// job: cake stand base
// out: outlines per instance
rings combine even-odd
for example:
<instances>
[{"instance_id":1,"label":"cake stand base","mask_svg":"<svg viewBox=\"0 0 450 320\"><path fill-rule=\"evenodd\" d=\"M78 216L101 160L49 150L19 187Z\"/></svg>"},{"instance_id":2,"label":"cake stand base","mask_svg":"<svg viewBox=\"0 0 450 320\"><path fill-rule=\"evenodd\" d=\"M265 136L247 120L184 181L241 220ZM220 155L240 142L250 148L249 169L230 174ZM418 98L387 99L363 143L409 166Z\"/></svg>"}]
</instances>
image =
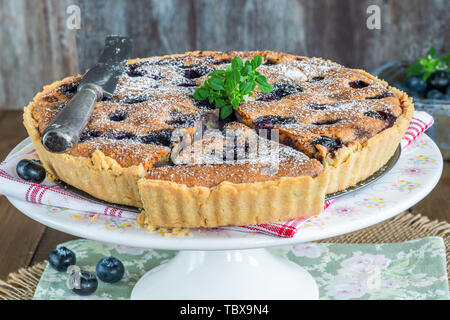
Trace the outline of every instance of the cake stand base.
<instances>
[{"instance_id":1,"label":"cake stand base","mask_svg":"<svg viewBox=\"0 0 450 320\"><path fill-rule=\"evenodd\" d=\"M264 249L253 249L249 250L211 251L181 251L172 259L146 273L136 284L130 298L136 300L161 299L181 299L192 300L219 299L223 300L228 299L318 299L318 287L311 275L298 265L286 259L276 256Z\"/></svg>"}]
</instances>

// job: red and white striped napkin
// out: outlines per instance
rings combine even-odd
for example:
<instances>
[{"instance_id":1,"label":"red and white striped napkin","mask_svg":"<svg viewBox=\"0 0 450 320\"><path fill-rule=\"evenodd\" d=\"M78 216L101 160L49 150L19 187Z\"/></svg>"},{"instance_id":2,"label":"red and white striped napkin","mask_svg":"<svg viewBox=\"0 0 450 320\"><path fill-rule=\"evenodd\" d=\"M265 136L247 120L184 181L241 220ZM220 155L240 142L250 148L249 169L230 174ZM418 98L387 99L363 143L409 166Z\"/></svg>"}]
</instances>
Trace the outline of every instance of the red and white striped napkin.
<instances>
[{"instance_id":1,"label":"red and white striped napkin","mask_svg":"<svg viewBox=\"0 0 450 320\"><path fill-rule=\"evenodd\" d=\"M15 169L17 162L23 159L39 159L31 143L19 151L11 158L0 164L0 194L33 203L43 205L62 207L80 211L84 211L120 217L137 218L137 213L122 210L89 201L68 193L65 189L56 184L46 180L40 184L31 183L23 180L18 177ZM294 236L304 222L308 220L307 217L284 222L266 224L245 226L221 227L225 229L246 232L256 232L284 238L289 238ZM401 142L402 148L407 147L417 136L433 125L433 119L428 113L415 111L414 116L407 131ZM325 203L324 210L334 201L332 200Z\"/></svg>"}]
</instances>

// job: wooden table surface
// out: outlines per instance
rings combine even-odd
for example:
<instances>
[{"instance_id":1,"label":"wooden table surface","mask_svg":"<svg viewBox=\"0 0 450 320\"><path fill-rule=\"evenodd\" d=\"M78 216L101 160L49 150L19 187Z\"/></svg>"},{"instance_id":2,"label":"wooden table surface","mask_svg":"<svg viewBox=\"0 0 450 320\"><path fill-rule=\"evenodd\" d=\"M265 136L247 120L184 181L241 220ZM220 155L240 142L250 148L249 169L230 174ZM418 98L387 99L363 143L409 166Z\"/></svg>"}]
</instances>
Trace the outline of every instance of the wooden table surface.
<instances>
[{"instance_id":1,"label":"wooden table surface","mask_svg":"<svg viewBox=\"0 0 450 320\"><path fill-rule=\"evenodd\" d=\"M28 266L46 259L52 249L60 243L77 238L73 236L60 232L45 226L29 218L14 208L4 196L0 196L0 279L5 279L7 275L21 267ZM450 163L445 161L443 174L436 188L424 199L412 208L415 212L419 212L433 220L436 219L450 221ZM21 112L13 111L0 111L0 159L3 160L13 147L28 136L22 124L22 116Z\"/></svg>"}]
</instances>

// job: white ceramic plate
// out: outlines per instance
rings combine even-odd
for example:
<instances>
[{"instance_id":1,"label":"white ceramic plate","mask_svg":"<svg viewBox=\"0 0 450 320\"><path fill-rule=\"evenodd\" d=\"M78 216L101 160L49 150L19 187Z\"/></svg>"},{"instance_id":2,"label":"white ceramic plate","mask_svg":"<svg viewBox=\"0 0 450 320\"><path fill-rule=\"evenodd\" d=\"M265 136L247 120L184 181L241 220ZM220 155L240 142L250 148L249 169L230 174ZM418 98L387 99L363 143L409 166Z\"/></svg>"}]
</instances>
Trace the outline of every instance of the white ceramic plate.
<instances>
[{"instance_id":1,"label":"white ceramic plate","mask_svg":"<svg viewBox=\"0 0 450 320\"><path fill-rule=\"evenodd\" d=\"M93 213L29 203L9 197L10 202L22 212L31 218L54 229L88 239L136 247L176 250L213 250L246 249L284 245L322 239L343 234L367 227L387 219L411 207L427 195L436 185L441 175L443 164L441 153L433 141L423 134L403 151L399 160L389 173L372 184L356 192L340 197L327 209L319 215L313 217L305 223L293 238L286 239L260 234L239 232L214 228L191 230L192 237L171 236L166 237L157 232L149 232L135 226L132 219L99 215L96 220L92 219ZM30 142L27 138L11 152L9 156Z\"/></svg>"}]
</instances>

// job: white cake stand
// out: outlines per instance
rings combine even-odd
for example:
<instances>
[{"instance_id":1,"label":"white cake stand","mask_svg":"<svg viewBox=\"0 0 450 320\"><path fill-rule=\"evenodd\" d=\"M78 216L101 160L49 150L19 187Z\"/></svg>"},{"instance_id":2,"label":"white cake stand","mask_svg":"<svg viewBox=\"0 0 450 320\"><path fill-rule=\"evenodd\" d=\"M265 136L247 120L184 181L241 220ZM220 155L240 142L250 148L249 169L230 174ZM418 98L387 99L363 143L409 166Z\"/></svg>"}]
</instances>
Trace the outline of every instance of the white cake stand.
<instances>
[{"instance_id":1,"label":"white cake stand","mask_svg":"<svg viewBox=\"0 0 450 320\"><path fill-rule=\"evenodd\" d=\"M175 250L182 250L172 260L151 270L141 278L135 286L131 295L131 299L317 299L319 294L317 285L310 274L296 264L273 255L263 248L275 246L281 246L322 239L343 234L367 227L387 219L411 207L427 195L435 186L441 176L443 163L439 149L430 138L423 134L403 151L400 159L390 172L375 182L360 190L340 197L327 209L304 224L294 237L286 239L260 234L239 232L216 228L191 230L193 237L166 237L156 232L149 232L135 226L132 218L114 217L99 215L94 217L93 213L42 205L34 204L11 198L10 202L19 210L31 218L57 230L88 239L134 247ZM30 140L25 140L14 149L8 157L20 151Z\"/></svg>"}]
</instances>

